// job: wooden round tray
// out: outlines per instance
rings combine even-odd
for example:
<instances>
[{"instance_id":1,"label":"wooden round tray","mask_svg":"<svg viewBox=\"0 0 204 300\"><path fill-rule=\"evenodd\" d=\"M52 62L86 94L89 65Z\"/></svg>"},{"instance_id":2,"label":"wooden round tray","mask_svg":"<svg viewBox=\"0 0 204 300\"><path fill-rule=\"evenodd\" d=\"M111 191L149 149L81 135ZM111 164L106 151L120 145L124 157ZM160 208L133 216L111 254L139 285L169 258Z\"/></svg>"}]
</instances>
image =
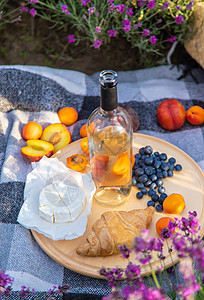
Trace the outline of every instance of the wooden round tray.
<instances>
[{"instance_id":1,"label":"wooden round tray","mask_svg":"<svg viewBox=\"0 0 204 300\"><path fill-rule=\"evenodd\" d=\"M194 160L183 151L171 144L157 138L142 134L134 133L133 144L133 154L137 153L139 148L147 145L151 145L155 151L164 152L170 157L175 157L177 162L181 164L183 168L181 172L174 172L174 176L164 179L164 184L167 194L175 193L179 193L183 195L186 203L186 209L180 214L171 216L180 218L183 216L188 217L188 211L197 211L198 217L201 227L200 235L203 236L204 226L204 174ZM100 205L93 200L92 207L92 212L88 217L88 221L86 231L83 236L73 240L64 240L54 241L37 232L32 230L32 234L42 249L53 259L60 264L69 269L78 273L92 277L101 278L99 271L102 267L111 268L116 267L125 268L127 264L127 260L123 259L121 255L105 257L84 257L76 254L76 250L77 246L85 241L85 238L91 230L92 224L100 217L103 212L112 210L110 208L106 208ZM137 188L133 186L130 199L124 204L114 209L115 211L122 210L128 211L137 208L145 208L150 197L146 195L140 200L136 199ZM66 158L74 154L79 153L83 154L80 145L80 139L65 147L52 157L56 157L66 165ZM150 236L154 237L158 237L155 227L156 221L161 217L169 215L164 212L160 213L155 212L152 223L149 228ZM168 253L166 247L164 251L166 255L165 266L170 268L172 261ZM148 266L141 266L142 275L148 275L151 271ZM155 272L160 265L159 261L156 257L152 264ZM175 250L172 254L174 263L178 262ZM132 252L130 259L134 260L134 255ZM88 167L85 172L89 171Z\"/></svg>"}]
</instances>

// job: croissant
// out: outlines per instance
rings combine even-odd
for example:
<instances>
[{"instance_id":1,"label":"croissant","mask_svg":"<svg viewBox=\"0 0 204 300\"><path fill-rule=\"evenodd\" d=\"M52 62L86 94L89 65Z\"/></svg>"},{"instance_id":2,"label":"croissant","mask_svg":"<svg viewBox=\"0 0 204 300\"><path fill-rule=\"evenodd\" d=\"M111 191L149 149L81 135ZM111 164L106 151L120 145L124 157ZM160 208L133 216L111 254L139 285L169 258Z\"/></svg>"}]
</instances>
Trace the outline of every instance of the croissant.
<instances>
[{"instance_id":1,"label":"croissant","mask_svg":"<svg viewBox=\"0 0 204 300\"><path fill-rule=\"evenodd\" d=\"M85 243L80 245L76 250L77 255L90 256L106 256L115 255L119 253L119 246L124 244L131 249L135 236L140 234L142 230L147 228L150 224L152 220L152 216L155 211L153 207L148 207L145 209L137 209L126 212L127 211L111 211L103 213L100 218L92 225L92 230L86 239Z\"/></svg>"}]
</instances>

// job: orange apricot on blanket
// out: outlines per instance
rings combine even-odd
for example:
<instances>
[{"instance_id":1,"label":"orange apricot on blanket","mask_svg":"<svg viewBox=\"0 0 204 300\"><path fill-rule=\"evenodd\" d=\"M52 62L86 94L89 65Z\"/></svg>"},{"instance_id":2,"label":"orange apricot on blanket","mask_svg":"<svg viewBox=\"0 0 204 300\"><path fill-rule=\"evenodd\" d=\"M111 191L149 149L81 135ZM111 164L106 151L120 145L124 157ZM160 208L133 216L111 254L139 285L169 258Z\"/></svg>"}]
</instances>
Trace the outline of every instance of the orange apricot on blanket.
<instances>
[{"instance_id":1,"label":"orange apricot on blanket","mask_svg":"<svg viewBox=\"0 0 204 300\"><path fill-rule=\"evenodd\" d=\"M80 135L82 138L87 137L87 124L85 124L81 127L80 131Z\"/></svg>"},{"instance_id":2,"label":"orange apricot on blanket","mask_svg":"<svg viewBox=\"0 0 204 300\"><path fill-rule=\"evenodd\" d=\"M23 128L22 133L22 137L26 140L38 140L41 136L43 132L43 129L41 125L35 122L28 122Z\"/></svg>"},{"instance_id":3,"label":"orange apricot on blanket","mask_svg":"<svg viewBox=\"0 0 204 300\"><path fill-rule=\"evenodd\" d=\"M186 113L186 118L188 122L194 125L199 125L203 124L204 120L204 109L202 107L198 106L193 106L189 108Z\"/></svg>"},{"instance_id":4,"label":"orange apricot on blanket","mask_svg":"<svg viewBox=\"0 0 204 300\"><path fill-rule=\"evenodd\" d=\"M61 123L67 126L74 124L77 120L78 118L78 114L76 110L72 107L65 107L61 109L58 112L58 116Z\"/></svg>"},{"instance_id":5,"label":"orange apricot on blanket","mask_svg":"<svg viewBox=\"0 0 204 300\"><path fill-rule=\"evenodd\" d=\"M185 202L184 198L181 194L175 193L173 193L166 198L163 203L163 207L166 212L172 214L178 214L182 212L185 208Z\"/></svg>"},{"instance_id":6,"label":"orange apricot on blanket","mask_svg":"<svg viewBox=\"0 0 204 300\"><path fill-rule=\"evenodd\" d=\"M75 154L67 158L67 166L71 169L79 172L83 170L84 170L88 163L88 162L87 158L83 155L79 154Z\"/></svg>"},{"instance_id":7,"label":"orange apricot on blanket","mask_svg":"<svg viewBox=\"0 0 204 300\"><path fill-rule=\"evenodd\" d=\"M87 155L89 155L89 151L88 140L88 138L86 137L82 139L80 143L81 148L83 152Z\"/></svg>"},{"instance_id":8,"label":"orange apricot on blanket","mask_svg":"<svg viewBox=\"0 0 204 300\"><path fill-rule=\"evenodd\" d=\"M161 235L161 232L163 229L168 227L169 221L175 222L174 221L174 219L169 217L163 217L159 219L156 223L156 230L159 236Z\"/></svg>"}]
</instances>

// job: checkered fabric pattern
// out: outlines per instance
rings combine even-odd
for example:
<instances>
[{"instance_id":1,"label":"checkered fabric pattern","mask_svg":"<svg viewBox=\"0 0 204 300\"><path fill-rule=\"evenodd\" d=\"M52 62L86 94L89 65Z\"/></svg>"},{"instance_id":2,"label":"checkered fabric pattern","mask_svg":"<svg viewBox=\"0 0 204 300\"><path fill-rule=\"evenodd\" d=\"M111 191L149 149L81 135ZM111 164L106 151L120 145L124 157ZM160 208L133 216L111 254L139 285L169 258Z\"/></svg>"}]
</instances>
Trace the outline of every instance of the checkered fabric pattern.
<instances>
[{"instance_id":1,"label":"checkered fabric pattern","mask_svg":"<svg viewBox=\"0 0 204 300\"><path fill-rule=\"evenodd\" d=\"M54 261L42 250L34 239L30 231L17 223L17 218L23 202L23 196L26 177L31 170L31 165L21 157L20 150L26 143L22 138L21 133L24 125L30 121L36 121L44 127L49 124L59 122L57 112L61 107L72 106L78 111L79 119L75 124L69 127L74 141L80 138L79 131L82 125L86 123L88 117L93 110L99 106L100 89L98 81L99 73L88 76L79 72L68 70L58 70L45 67L25 66L0 66L0 73L0 196L0 268L13 277L14 281L13 285L14 291L7 299L18 299L18 292L23 284L40 292L46 291L56 285L70 283L70 293L79 294L106 295L111 291L106 281L84 276L65 268ZM204 171L204 124L200 126L194 126L186 122L182 128L174 132L167 131L160 127L156 120L156 109L159 103L165 99L172 98L179 100L184 106L186 110L193 105L198 105L204 108L204 72L201 68L192 70L193 77L189 74L185 78L177 80L183 74L182 65L180 69L172 66L163 66L143 70L118 72L118 95L120 104L129 105L137 111L140 119L140 126L138 132L159 138L175 145L184 151L195 160Z\"/></svg>"}]
</instances>

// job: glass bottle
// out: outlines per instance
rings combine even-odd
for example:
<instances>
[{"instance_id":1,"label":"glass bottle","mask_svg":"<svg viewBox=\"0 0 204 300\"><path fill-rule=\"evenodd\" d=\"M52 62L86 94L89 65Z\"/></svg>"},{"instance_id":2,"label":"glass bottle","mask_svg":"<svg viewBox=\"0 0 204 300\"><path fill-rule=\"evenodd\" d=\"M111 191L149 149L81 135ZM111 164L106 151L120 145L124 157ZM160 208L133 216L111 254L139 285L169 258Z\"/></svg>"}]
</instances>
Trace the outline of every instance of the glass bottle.
<instances>
[{"instance_id":1,"label":"glass bottle","mask_svg":"<svg viewBox=\"0 0 204 300\"><path fill-rule=\"evenodd\" d=\"M105 70L100 73L99 80L101 86L100 107L94 110L90 116L87 123L88 127L88 136L90 161L92 176L96 186L96 191L94 195L95 200L102 205L111 207L121 205L127 200L129 195L130 195L132 183L132 138L133 132L132 125L132 121L126 110L118 106L117 87L117 72L110 70Z\"/></svg>"}]
</instances>

